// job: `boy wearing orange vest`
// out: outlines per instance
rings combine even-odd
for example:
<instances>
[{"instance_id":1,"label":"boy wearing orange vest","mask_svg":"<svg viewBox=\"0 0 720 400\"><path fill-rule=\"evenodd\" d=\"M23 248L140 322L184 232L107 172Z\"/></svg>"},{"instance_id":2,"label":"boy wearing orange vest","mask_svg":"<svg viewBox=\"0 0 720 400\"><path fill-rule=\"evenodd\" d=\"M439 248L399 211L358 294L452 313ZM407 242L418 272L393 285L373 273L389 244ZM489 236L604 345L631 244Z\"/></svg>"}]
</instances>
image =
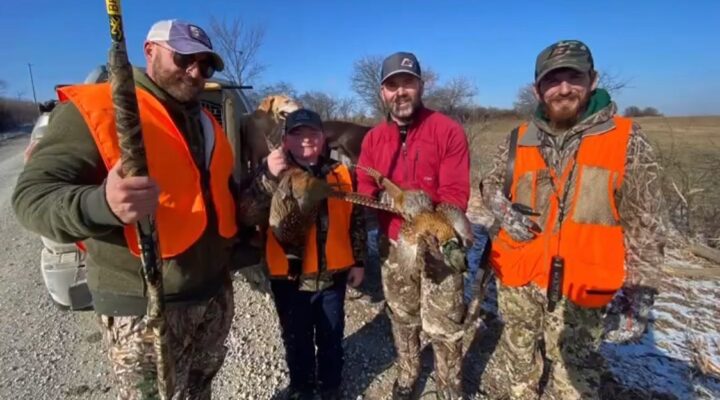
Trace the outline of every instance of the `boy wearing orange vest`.
<instances>
[{"instance_id":1,"label":"boy wearing orange vest","mask_svg":"<svg viewBox=\"0 0 720 400\"><path fill-rule=\"evenodd\" d=\"M83 242L87 250L88 283L116 382L115 389L120 399L157 398L154 333L146 318L147 300L135 233L132 228L137 220L155 214L164 276L165 315L170 357L174 361L175 398L210 399L212 380L221 367L226 353L225 342L234 313L233 291L229 273L230 251L236 232L235 203L231 189L233 159L231 149L220 126L209 113L202 111L198 100L205 81L225 66L205 33L199 26L175 20L154 23L143 46L148 69L134 71L143 136L150 177L124 177L120 168L118 143L109 83L63 87L58 92L61 102L52 113L47 133L38 144L18 180L12 200L18 219L27 228L61 243Z\"/></svg>"},{"instance_id":2,"label":"boy wearing orange vest","mask_svg":"<svg viewBox=\"0 0 720 400\"><path fill-rule=\"evenodd\" d=\"M272 230L268 230L266 257L273 295L280 323L290 377L290 384L285 394L288 399L312 399L317 389L323 400L341 399L340 387L343 363L344 307L346 285L359 286L364 276L363 264L365 244L364 215L361 209L349 203L330 198L320 202L314 224L308 227L305 244L301 249L284 248L275 237ZM311 110L300 109L288 114L282 140L282 148L272 151L263 167L254 187L262 187L269 198L277 189L278 177L290 164L302 168L317 178L324 179L337 190L352 191L354 185L349 169L342 164L329 158L320 116Z\"/></svg>"},{"instance_id":3,"label":"boy wearing orange vest","mask_svg":"<svg viewBox=\"0 0 720 400\"><path fill-rule=\"evenodd\" d=\"M603 317L606 307L617 294L621 304L632 304L626 311L643 309L639 322L647 322L648 290L641 290L642 274L662 263L663 249L662 195L658 175L659 169L648 140L633 121L615 115L617 109L606 90L597 88L598 77L589 48L579 40L559 41L541 52L536 61L534 91L539 104L531 121L520 125L499 150L492 170L483 180L483 200L500 226L489 260L498 278L498 304L504 327L500 341L483 378L484 390L493 398L534 399L597 399L604 363L597 351L603 332ZM540 383L545 358L550 361L548 382L543 392ZM642 335L645 326L641 324L632 335Z\"/></svg>"}]
</instances>

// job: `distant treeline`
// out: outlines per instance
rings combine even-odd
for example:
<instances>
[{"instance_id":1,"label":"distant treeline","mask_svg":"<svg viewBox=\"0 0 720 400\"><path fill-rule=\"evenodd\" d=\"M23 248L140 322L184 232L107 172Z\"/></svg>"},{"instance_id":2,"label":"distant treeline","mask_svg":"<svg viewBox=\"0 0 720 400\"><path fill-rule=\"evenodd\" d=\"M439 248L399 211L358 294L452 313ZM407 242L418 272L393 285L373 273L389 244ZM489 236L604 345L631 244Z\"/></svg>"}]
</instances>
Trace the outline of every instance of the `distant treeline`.
<instances>
[{"instance_id":1,"label":"distant treeline","mask_svg":"<svg viewBox=\"0 0 720 400\"><path fill-rule=\"evenodd\" d=\"M19 127L23 125L33 123L38 115L38 110L32 101L21 100L2 97L0 97L0 132L8 131Z\"/></svg>"}]
</instances>

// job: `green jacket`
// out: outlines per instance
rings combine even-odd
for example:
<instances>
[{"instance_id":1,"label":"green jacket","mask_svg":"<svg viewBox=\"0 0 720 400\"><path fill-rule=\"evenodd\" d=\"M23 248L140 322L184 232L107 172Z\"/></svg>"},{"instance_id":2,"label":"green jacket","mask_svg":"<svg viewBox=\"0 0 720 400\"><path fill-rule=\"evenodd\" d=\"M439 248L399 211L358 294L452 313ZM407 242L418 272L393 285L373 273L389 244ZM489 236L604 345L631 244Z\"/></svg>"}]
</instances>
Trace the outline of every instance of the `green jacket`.
<instances>
[{"instance_id":1,"label":"green jacket","mask_svg":"<svg viewBox=\"0 0 720 400\"><path fill-rule=\"evenodd\" d=\"M87 260L88 283L97 313L108 315L143 315L146 311L146 292L139 258L134 257L128 250L121 223L111 211L105 197L104 183L107 171L88 128L75 105L69 102L58 105L51 115L46 134L38 144L20 176L12 198L12 204L19 221L26 228L54 240L65 243L83 241L88 249ZM212 201L206 198L209 207L207 228L199 240L185 252L172 259L166 261L163 269L165 298L168 307L180 306L204 301L218 293L228 276L232 241L219 236ZM195 160L204 160L203 139L199 103L181 104L156 85L141 70L134 70L136 85L157 97L166 108L188 143ZM205 173L204 162L198 168ZM207 186L205 178L202 185Z\"/></svg>"}]
</instances>

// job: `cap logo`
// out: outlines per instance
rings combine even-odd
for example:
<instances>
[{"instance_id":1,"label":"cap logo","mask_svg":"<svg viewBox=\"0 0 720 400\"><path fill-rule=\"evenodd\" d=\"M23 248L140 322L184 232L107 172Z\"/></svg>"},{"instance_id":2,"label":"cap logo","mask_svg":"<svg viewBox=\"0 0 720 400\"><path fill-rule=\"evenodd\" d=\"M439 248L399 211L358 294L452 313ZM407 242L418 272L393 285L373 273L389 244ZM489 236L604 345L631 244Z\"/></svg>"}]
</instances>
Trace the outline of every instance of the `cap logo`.
<instances>
[{"instance_id":1,"label":"cap logo","mask_svg":"<svg viewBox=\"0 0 720 400\"><path fill-rule=\"evenodd\" d=\"M560 45L553 49L553 50L549 56L548 59L550 59L561 56L565 54L569 51L569 46L567 45Z\"/></svg>"},{"instance_id":2,"label":"cap logo","mask_svg":"<svg viewBox=\"0 0 720 400\"><path fill-rule=\"evenodd\" d=\"M407 58L403 58L400 64L401 66L409 68L413 68L413 62L411 59Z\"/></svg>"},{"instance_id":3,"label":"cap logo","mask_svg":"<svg viewBox=\"0 0 720 400\"><path fill-rule=\"evenodd\" d=\"M300 110L296 115L296 119L299 120L309 120L310 118L309 114L305 111L304 110Z\"/></svg>"},{"instance_id":4,"label":"cap logo","mask_svg":"<svg viewBox=\"0 0 720 400\"><path fill-rule=\"evenodd\" d=\"M205 44L207 47L212 48L212 46L209 39L203 30L197 26L193 25L188 25L189 33L192 38Z\"/></svg>"}]
</instances>

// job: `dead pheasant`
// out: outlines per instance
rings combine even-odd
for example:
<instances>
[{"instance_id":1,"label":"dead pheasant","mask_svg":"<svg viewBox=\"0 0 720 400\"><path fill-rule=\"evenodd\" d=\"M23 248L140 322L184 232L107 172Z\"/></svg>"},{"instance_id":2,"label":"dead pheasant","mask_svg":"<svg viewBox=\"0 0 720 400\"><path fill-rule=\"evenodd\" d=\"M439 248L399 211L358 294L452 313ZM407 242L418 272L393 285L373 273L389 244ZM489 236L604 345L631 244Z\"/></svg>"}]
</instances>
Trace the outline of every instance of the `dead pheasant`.
<instances>
[{"instance_id":1,"label":"dead pheasant","mask_svg":"<svg viewBox=\"0 0 720 400\"><path fill-rule=\"evenodd\" d=\"M299 251L304 245L308 227L315 223L320 202L332 193L333 189L325 180L315 177L308 172L297 166L292 166L281 173L277 191L273 194L270 207L269 226L278 241L286 251L291 250Z\"/></svg>"},{"instance_id":2,"label":"dead pheasant","mask_svg":"<svg viewBox=\"0 0 720 400\"><path fill-rule=\"evenodd\" d=\"M421 190L403 190L375 170L360 166L381 185L391 200L389 204L358 193L343 191L297 166L292 166L281 174L277 191L273 194L270 207L269 224L274 235L285 250L293 253L301 251L304 245L309 226L314 224L321 201L329 197L333 197L359 205L399 214L405 219L399 235L399 246L411 251L413 259L428 253L454 270L461 271L465 270L465 249L471 244L472 235L469 223L463 212L457 208L447 204L441 204L435 207L427 194Z\"/></svg>"},{"instance_id":3,"label":"dead pheasant","mask_svg":"<svg viewBox=\"0 0 720 400\"><path fill-rule=\"evenodd\" d=\"M402 215L405 220L401 228L398 239L398 246L401 258L405 258L407 262L418 262L425 254L429 254L457 272L466 270L465 251L472 243L472 233L469 221L461 210L451 205L445 203L434 206L429 196L423 190L403 190L391 181L372 168L357 166L362 169L378 183L385 191L390 200L390 211ZM369 203L364 205L376 208L375 204ZM347 201L356 202L351 197ZM386 203L382 209L388 210Z\"/></svg>"},{"instance_id":4,"label":"dead pheasant","mask_svg":"<svg viewBox=\"0 0 720 400\"><path fill-rule=\"evenodd\" d=\"M329 197L333 197L359 205L381 209L393 212L393 208L378 202L374 199L357 193L343 191L342 188L330 184L323 179L314 176L307 171L297 166L292 166L280 174L278 188L272 195L268 219L270 228L278 241L285 250L294 254L300 251L304 245L309 226L314 225L321 201Z\"/></svg>"}]
</instances>

